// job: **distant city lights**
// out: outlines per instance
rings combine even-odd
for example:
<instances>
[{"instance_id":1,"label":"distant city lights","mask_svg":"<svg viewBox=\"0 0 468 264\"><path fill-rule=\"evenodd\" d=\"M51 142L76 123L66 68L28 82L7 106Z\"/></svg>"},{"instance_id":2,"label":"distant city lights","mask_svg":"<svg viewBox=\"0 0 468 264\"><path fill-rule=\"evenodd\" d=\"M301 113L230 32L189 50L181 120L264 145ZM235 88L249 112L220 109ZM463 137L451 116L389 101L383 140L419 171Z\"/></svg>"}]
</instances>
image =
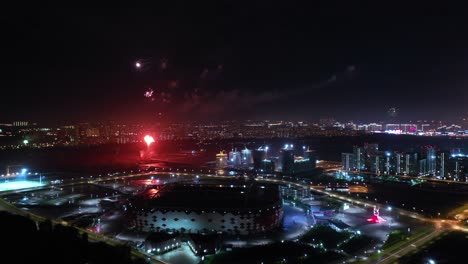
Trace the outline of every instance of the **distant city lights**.
<instances>
[{"instance_id":1,"label":"distant city lights","mask_svg":"<svg viewBox=\"0 0 468 264\"><path fill-rule=\"evenodd\" d=\"M239 133L246 134L254 138L263 138L284 133L289 134L288 138L301 138L311 136L358 135L362 133L379 133L404 134L422 136L445 136L468 137L468 126L461 124L452 124L445 121L419 121L412 122L394 123L377 122L369 123L355 123L351 121L343 122L333 122L333 127L320 123L309 122L275 121L263 121L253 123L249 121L237 123L223 122L217 125L207 125L203 123L189 125L191 130L203 139L217 139L230 138ZM105 144L111 142L119 144L140 142L142 137L141 131L147 131L148 127L137 125L120 124L106 130L100 130L101 123L91 124L73 124L62 126L44 127L31 122L16 121L8 124L0 124L0 137L18 137L22 139L13 144L0 145L0 149L35 148L48 148L58 146L71 146L83 144ZM175 122L160 130L158 141L185 139L192 137L192 133L184 134ZM146 101L155 101L159 100L163 102L169 100L162 92L150 87L146 87L141 94ZM130 65L139 70L145 69L147 63L143 60L133 61ZM292 150L294 145L287 143L284 148ZM28 137L34 133L34 142ZM83 130L80 134L75 133L76 129ZM220 132L225 130L230 132Z\"/></svg>"}]
</instances>

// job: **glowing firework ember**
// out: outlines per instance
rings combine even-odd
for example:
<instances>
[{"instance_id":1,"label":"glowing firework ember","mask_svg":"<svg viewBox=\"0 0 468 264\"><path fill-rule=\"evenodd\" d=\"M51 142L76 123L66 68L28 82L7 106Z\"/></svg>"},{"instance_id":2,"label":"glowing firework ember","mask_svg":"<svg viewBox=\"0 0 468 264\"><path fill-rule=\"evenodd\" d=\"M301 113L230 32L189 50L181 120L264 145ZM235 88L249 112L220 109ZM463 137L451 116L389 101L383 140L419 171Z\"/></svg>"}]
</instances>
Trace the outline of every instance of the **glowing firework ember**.
<instances>
[{"instance_id":1,"label":"glowing firework ember","mask_svg":"<svg viewBox=\"0 0 468 264\"><path fill-rule=\"evenodd\" d=\"M153 95L154 91L150 88L144 93L144 96L147 98L151 98Z\"/></svg>"},{"instance_id":2,"label":"glowing firework ember","mask_svg":"<svg viewBox=\"0 0 468 264\"><path fill-rule=\"evenodd\" d=\"M154 138L152 136L148 135L147 134L144 138L144 140L146 143L148 147L153 143L155 142Z\"/></svg>"}]
</instances>

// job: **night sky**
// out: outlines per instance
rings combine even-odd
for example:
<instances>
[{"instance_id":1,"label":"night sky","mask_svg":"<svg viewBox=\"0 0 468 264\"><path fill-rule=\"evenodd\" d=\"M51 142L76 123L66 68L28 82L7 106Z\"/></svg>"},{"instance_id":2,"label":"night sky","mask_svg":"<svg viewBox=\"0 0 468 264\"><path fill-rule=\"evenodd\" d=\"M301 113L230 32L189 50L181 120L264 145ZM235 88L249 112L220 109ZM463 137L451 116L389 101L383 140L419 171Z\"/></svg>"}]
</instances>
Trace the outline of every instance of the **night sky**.
<instances>
[{"instance_id":1,"label":"night sky","mask_svg":"<svg viewBox=\"0 0 468 264\"><path fill-rule=\"evenodd\" d=\"M93 8L56 6L6 6L0 11L1 53L2 63L0 121L26 120L49 123L116 120L124 122L194 120L211 121L225 119L266 119L315 120L327 116L358 121L385 120L387 108L398 107L401 120L429 118L455 119L467 113L468 85L468 19L464 6L443 6L443 0L432 6L426 2L412 6L406 0L402 6L394 1L348 1L333 5L333 1L312 1L307 5L284 1L274 5L269 1L250 1L243 4L203 4L195 0L190 4L171 4L148 6L106 6ZM150 88L154 91L150 97L143 96ZM143 67L134 67L138 61Z\"/></svg>"}]
</instances>

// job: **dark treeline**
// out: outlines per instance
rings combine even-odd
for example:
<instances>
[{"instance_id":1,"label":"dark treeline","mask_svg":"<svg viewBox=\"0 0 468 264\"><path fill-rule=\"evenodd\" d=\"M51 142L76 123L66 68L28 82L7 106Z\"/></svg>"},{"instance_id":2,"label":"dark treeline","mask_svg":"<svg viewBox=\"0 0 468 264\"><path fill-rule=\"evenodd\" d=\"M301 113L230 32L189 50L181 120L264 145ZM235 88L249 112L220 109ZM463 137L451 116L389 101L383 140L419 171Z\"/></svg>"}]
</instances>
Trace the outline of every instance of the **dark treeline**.
<instances>
[{"instance_id":1,"label":"dark treeline","mask_svg":"<svg viewBox=\"0 0 468 264\"><path fill-rule=\"evenodd\" d=\"M0 239L2 248L2 263L99 263L130 264L145 263L142 259L132 260L130 247L126 246L121 246L113 247L101 242L89 242L87 234L80 234L76 228L59 225L54 225L47 220L38 224L29 218L0 211ZM9 259L10 261L3 261Z\"/></svg>"}]
</instances>

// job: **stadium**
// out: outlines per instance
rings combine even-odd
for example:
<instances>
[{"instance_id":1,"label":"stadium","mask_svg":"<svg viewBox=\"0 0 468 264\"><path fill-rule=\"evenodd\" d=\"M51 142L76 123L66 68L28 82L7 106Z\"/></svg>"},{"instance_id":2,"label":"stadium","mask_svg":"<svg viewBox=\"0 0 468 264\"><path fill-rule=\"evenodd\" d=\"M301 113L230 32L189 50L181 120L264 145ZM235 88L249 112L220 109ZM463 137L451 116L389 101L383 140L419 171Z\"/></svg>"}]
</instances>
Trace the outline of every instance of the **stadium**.
<instances>
[{"instance_id":1,"label":"stadium","mask_svg":"<svg viewBox=\"0 0 468 264\"><path fill-rule=\"evenodd\" d=\"M258 185L254 184L248 185L197 184L173 183L164 185L154 186L145 190L134 197L130 203L130 207L134 226L137 230L149 232L190 233L194 234L215 233L235 234L244 235L269 231L281 226L283 214L282 200L277 185Z\"/></svg>"}]
</instances>

